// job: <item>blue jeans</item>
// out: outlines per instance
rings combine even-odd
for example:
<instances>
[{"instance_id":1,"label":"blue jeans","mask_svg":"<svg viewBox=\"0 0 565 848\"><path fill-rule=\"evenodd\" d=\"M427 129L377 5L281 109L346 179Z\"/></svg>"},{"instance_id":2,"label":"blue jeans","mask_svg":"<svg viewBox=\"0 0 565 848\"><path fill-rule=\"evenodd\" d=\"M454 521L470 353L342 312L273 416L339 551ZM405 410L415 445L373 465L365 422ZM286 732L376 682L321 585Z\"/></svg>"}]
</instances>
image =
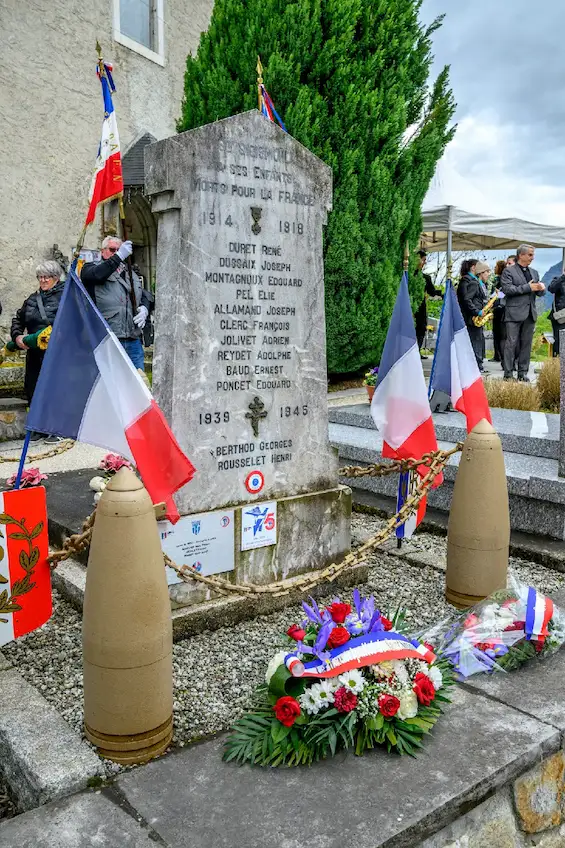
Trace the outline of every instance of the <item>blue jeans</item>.
<instances>
[{"instance_id":1,"label":"blue jeans","mask_svg":"<svg viewBox=\"0 0 565 848\"><path fill-rule=\"evenodd\" d=\"M144 370L144 351L142 343L140 339L130 340L132 339L121 339L120 341L127 354L134 365L137 369Z\"/></svg>"}]
</instances>

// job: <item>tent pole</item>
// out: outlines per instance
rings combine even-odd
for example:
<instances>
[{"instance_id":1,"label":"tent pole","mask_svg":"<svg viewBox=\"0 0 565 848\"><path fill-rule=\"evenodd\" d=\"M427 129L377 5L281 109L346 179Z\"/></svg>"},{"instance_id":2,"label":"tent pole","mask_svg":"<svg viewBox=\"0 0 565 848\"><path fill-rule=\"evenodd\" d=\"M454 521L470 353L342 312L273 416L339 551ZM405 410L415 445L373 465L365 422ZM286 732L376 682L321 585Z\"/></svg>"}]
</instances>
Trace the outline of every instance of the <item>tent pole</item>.
<instances>
[{"instance_id":1,"label":"tent pole","mask_svg":"<svg viewBox=\"0 0 565 848\"><path fill-rule=\"evenodd\" d=\"M565 246L562 250L562 272L565 273Z\"/></svg>"},{"instance_id":2,"label":"tent pole","mask_svg":"<svg viewBox=\"0 0 565 848\"><path fill-rule=\"evenodd\" d=\"M448 219L447 242L447 252L446 261L447 259L446 278L447 280L451 280L452 274L452 230L451 226L452 212L452 208L450 205L448 208Z\"/></svg>"}]
</instances>

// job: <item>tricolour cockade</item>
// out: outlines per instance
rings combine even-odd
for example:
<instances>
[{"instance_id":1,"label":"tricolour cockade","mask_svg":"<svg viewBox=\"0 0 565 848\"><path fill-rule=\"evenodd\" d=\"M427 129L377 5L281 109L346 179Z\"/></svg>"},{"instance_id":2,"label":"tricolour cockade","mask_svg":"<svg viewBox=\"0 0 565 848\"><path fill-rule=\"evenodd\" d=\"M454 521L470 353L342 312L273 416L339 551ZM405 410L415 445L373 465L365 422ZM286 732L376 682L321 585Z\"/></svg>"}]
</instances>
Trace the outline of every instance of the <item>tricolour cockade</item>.
<instances>
[{"instance_id":1,"label":"tricolour cockade","mask_svg":"<svg viewBox=\"0 0 565 848\"><path fill-rule=\"evenodd\" d=\"M264 684L257 689L254 709L236 722L226 742L224 759L270 766L310 764L344 748L351 748L359 755L380 744L389 750L414 755L442 712L442 705L449 701L447 691L453 681L449 662L435 657L432 646L410 639L405 633L404 615L399 609L389 620L377 609L373 597L363 598L354 590L353 606L338 599L321 611L314 600L302 604L307 617L300 625L293 624L287 632L292 647L276 654L268 664Z\"/></svg>"}]
</instances>

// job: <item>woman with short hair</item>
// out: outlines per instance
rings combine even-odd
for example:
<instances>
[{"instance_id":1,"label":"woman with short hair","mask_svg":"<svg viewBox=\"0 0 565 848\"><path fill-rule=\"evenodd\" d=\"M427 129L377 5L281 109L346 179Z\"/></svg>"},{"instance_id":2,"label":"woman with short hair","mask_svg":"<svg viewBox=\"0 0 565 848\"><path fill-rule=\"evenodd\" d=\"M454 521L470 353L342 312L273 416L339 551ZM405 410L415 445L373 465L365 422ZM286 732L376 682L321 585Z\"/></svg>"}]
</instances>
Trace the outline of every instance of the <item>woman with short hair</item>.
<instances>
[{"instance_id":1,"label":"woman with short hair","mask_svg":"<svg viewBox=\"0 0 565 848\"><path fill-rule=\"evenodd\" d=\"M58 263L52 260L48 260L39 264L36 268L36 276L40 286L24 302L13 318L11 326L11 337L17 347L26 351L26 361L24 383L24 389L28 402L31 403L46 350L30 346L24 342L24 336L30 336L53 325L59 306L65 283L61 279L63 272ZM32 433L32 440L42 439L44 434ZM57 436L49 436L46 441L60 441Z\"/></svg>"}]
</instances>

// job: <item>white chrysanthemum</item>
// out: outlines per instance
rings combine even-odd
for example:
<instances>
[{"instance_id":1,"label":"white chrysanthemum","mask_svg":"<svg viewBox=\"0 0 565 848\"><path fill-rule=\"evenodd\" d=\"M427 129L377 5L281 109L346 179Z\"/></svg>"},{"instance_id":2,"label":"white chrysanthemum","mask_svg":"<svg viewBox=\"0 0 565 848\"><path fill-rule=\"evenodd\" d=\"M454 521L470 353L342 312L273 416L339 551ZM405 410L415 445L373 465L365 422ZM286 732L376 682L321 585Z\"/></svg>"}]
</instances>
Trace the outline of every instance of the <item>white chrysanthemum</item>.
<instances>
[{"instance_id":1,"label":"white chrysanthemum","mask_svg":"<svg viewBox=\"0 0 565 848\"><path fill-rule=\"evenodd\" d=\"M301 709L308 714L314 715L318 713L321 708L316 699L315 695L312 691L313 687L308 687L305 691L298 699Z\"/></svg>"},{"instance_id":2,"label":"white chrysanthemum","mask_svg":"<svg viewBox=\"0 0 565 848\"><path fill-rule=\"evenodd\" d=\"M324 708L330 706L334 701L335 692L337 688L336 684L330 679L326 679L313 685L310 689L311 694L319 708Z\"/></svg>"},{"instance_id":3,"label":"white chrysanthemum","mask_svg":"<svg viewBox=\"0 0 565 848\"><path fill-rule=\"evenodd\" d=\"M288 651L280 651L271 659L267 667L265 675L265 680L268 686L276 670L283 664Z\"/></svg>"},{"instance_id":4,"label":"white chrysanthemum","mask_svg":"<svg viewBox=\"0 0 565 848\"><path fill-rule=\"evenodd\" d=\"M407 670L403 661L399 660L392 660L391 663L393 672L397 677L400 683L405 684L409 684L409 675Z\"/></svg>"},{"instance_id":5,"label":"white chrysanthemum","mask_svg":"<svg viewBox=\"0 0 565 848\"><path fill-rule=\"evenodd\" d=\"M359 694L363 689L365 685L365 680L360 670L356 669L351 670L338 676L338 683L344 686L355 694Z\"/></svg>"},{"instance_id":6,"label":"white chrysanthemum","mask_svg":"<svg viewBox=\"0 0 565 848\"><path fill-rule=\"evenodd\" d=\"M442 674L440 670L437 666L431 666L426 672L427 676L429 677L433 684L436 691L442 687L443 683L443 679Z\"/></svg>"},{"instance_id":7,"label":"white chrysanthemum","mask_svg":"<svg viewBox=\"0 0 565 848\"><path fill-rule=\"evenodd\" d=\"M396 715L399 719L403 720L415 717L418 712L418 700L415 692L411 690L402 690L396 693L396 695L400 701L400 706Z\"/></svg>"}]
</instances>

